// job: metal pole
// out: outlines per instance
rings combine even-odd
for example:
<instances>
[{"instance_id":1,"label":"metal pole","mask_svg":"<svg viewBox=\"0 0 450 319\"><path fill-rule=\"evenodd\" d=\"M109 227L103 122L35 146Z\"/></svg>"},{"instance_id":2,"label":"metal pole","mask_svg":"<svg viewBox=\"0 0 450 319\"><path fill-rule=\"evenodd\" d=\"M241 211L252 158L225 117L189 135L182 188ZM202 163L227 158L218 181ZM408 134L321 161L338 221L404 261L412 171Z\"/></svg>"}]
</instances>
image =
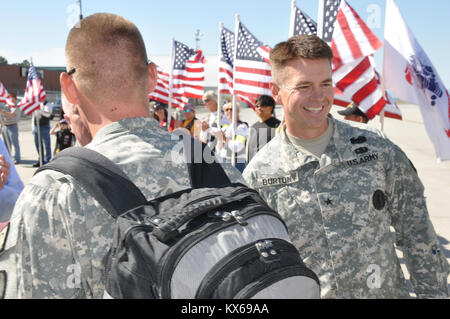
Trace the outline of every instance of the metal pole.
<instances>
[{"instance_id":1,"label":"metal pole","mask_svg":"<svg viewBox=\"0 0 450 319\"><path fill-rule=\"evenodd\" d=\"M289 32L289 38L293 36L295 31L294 29L295 27L295 19L296 1L294 0L292 0L291 7L290 27Z\"/></svg>"},{"instance_id":2,"label":"metal pole","mask_svg":"<svg viewBox=\"0 0 450 319\"><path fill-rule=\"evenodd\" d=\"M173 87L173 72L175 61L175 41L173 36L171 39L171 60L170 71L169 88L169 92L168 113L168 118L166 119L168 127L167 128L169 132L170 128L170 127L172 119L172 107Z\"/></svg>"},{"instance_id":3,"label":"metal pole","mask_svg":"<svg viewBox=\"0 0 450 319\"><path fill-rule=\"evenodd\" d=\"M220 75L218 78L217 103L217 113L216 120L218 127L219 131L221 128L220 122L221 114L221 103L220 84ZM223 24L224 23L220 22L220 26L219 45L219 49L218 64L220 69L220 64L222 53L221 55L222 50L221 41L221 37L223 28Z\"/></svg>"},{"instance_id":4,"label":"metal pole","mask_svg":"<svg viewBox=\"0 0 450 319\"><path fill-rule=\"evenodd\" d=\"M235 16L235 43L233 73L234 74L233 81L233 90L236 86L235 82L236 74L237 54L238 42L239 26L240 22L238 13ZM236 133L236 124L237 120L236 115L236 96L237 95L233 94L232 111L232 141L236 140L235 139ZM233 149L232 152L232 165L236 167L236 154Z\"/></svg>"},{"instance_id":5,"label":"metal pole","mask_svg":"<svg viewBox=\"0 0 450 319\"><path fill-rule=\"evenodd\" d=\"M82 0L78 0L80 9L80 21L83 20L82 9Z\"/></svg>"}]
</instances>

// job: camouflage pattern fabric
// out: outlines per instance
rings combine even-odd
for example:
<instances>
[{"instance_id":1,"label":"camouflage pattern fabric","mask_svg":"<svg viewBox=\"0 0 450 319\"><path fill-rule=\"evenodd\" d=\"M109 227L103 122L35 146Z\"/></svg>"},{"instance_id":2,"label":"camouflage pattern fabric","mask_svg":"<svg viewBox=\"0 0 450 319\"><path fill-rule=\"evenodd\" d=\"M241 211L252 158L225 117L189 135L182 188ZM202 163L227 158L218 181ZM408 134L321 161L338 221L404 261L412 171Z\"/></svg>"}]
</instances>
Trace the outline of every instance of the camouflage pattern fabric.
<instances>
[{"instance_id":1,"label":"camouflage pattern fabric","mask_svg":"<svg viewBox=\"0 0 450 319\"><path fill-rule=\"evenodd\" d=\"M9 289L17 288L17 298L103 298L105 272L102 264L113 238L115 220L71 177L54 171L44 171L33 177L20 196L12 216L8 246L16 252L15 256L17 265L17 286ZM101 153L116 163L141 190L148 200L191 187L184 158L180 153L182 144L177 138L163 130L155 120L148 118L133 118L113 123L101 129L90 144L85 146ZM227 164L223 165L231 181L245 183L239 171Z\"/></svg>"},{"instance_id":2,"label":"camouflage pattern fabric","mask_svg":"<svg viewBox=\"0 0 450 319\"><path fill-rule=\"evenodd\" d=\"M320 160L299 151L290 143L285 133L278 135L255 156L242 174L249 185L259 191L270 206L281 214L287 224L290 235L305 262L320 278L322 298L409 298L409 294L392 239L391 226L395 229L396 244L402 251L415 293L421 298L448 298L447 278L449 273L449 265L440 250L438 241L427 211L423 186L414 168L402 150L390 141L379 131L362 124L333 119L335 124L333 136Z\"/></svg>"}]
</instances>

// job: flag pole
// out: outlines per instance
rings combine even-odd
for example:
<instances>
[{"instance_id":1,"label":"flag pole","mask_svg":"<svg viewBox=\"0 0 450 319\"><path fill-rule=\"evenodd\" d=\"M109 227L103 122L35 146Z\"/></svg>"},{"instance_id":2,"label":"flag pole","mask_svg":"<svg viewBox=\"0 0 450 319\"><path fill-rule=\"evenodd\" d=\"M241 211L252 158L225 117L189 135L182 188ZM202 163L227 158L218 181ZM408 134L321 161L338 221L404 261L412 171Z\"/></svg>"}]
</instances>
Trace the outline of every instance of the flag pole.
<instances>
[{"instance_id":1,"label":"flag pole","mask_svg":"<svg viewBox=\"0 0 450 319\"><path fill-rule=\"evenodd\" d=\"M293 36L294 34L295 17L296 1L294 0L292 0L291 7L290 25L289 32L289 38Z\"/></svg>"},{"instance_id":2,"label":"flag pole","mask_svg":"<svg viewBox=\"0 0 450 319\"><path fill-rule=\"evenodd\" d=\"M318 14L317 27L317 36L323 39L323 32L324 14L324 2L323 0L319 0Z\"/></svg>"},{"instance_id":3,"label":"flag pole","mask_svg":"<svg viewBox=\"0 0 450 319\"><path fill-rule=\"evenodd\" d=\"M174 59L174 49L175 41L173 36L171 39L171 62L170 71L169 88L169 92L168 111L168 116L167 121L168 125L167 130L169 131L171 126L172 118L172 108L173 88L173 79Z\"/></svg>"},{"instance_id":4,"label":"flag pole","mask_svg":"<svg viewBox=\"0 0 450 319\"><path fill-rule=\"evenodd\" d=\"M216 119L219 131L221 128L220 123L221 107L221 103L220 84L220 76L218 76L218 81L217 100L217 117ZM221 45L221 39L223 28L223 22L220 22L219 25L220 29L219 40L219 48L218 65L220 69L221 53L222 48Z\"/></svg>"},{"instance_id":5,"label":"flag pole","mask_svg":"<svg viewBox=\"0 0 450 319\"><path fill-rule=\"evenodd\" d=\"M233 75L234 73L233 80L233 90L232 111L232 141L236 140L235 139L236 133L236 96L234 93L234 89L236 86L235 82L236 76L236 70L237 52L238 44L239 24L240 22L238 13L235 16L235 39L234 54ZM233 149L232 152L232 165L236 167L236 154Z\"/></svg>"},{"instance_id":6,"label":"flag pole","mask_svg":"<svg viewBox=\"0 0 450 319\"><path fill-rule=\"evenodd\" d=\"M42 146L41 138L39 120L37 117L35 112L35 123L37 127L38 139L38 143L39 161L40 167L43 165ZM33 65L33 61L31 57L30 60L31 65ZM41 108L41 104L40 102L40 106ZM36 111L40 111L40 108L39 110Z\"/></svg>"}]
</instances>

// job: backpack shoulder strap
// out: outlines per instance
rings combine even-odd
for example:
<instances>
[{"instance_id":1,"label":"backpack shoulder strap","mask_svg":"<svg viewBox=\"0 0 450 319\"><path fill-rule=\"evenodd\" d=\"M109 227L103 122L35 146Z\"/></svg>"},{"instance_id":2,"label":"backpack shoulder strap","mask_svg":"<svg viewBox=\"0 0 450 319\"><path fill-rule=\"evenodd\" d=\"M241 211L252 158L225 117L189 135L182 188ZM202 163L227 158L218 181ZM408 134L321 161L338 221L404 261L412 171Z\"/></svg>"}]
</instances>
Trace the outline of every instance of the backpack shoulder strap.
<instances>
[{"instance_id":1,"label":"backpack shoulder strap","mask_svg":"<svg viewBox=\"0 0 450 319\"><path fill-rule=\"evenodd\" d=\"M207 145L194 138L183 135L180 137L183 141L189 176L192 188L209 188L222 186L231 183L222 166L218 163L214 154Z\"/></svg>"},{"instance_id":2,"label":"backpack shoulder strap","mask_svg":"<svg viewBox=\"0 0 450 319\"><path fill-rule=\"evenodd\" d=\"M57 154L55 158L50 162L37 170L35 174L45 170L53 170L70 175L90 194L104 207L113 218L116 218L127 211L147 203L147 200L140 190L135 186L118 166L106 157L97 152L87 148L77 147L71 147Z\"/></svg>"}]
</instances>

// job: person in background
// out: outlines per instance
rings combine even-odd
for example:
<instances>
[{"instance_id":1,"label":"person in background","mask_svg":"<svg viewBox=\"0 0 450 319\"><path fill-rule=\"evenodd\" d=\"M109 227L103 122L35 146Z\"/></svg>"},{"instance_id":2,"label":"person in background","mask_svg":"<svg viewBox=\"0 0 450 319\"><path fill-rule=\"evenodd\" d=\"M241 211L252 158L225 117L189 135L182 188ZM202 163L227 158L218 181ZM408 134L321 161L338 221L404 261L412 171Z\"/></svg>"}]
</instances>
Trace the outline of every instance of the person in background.
<instances>
[{"instance_id":1,"label":"person in background","mask_svg":"<svg viewBox=\"0 0 450 319\"><path fill-rule=\"evenodd\" d=\"M40 108L32 113L32 130L34 137L35 146L38 154L38 161L32 167L39 167L49 162L52 156L51 148L50 133L50 118L52 111L52 103L46 101L40 105Z\"/></svg>"},{"instance_id":2,"label":"person in background","mask_svg":"<svg viewBox=\"0 0 450 319\"><path fill-rule=\"evenodd\" d=\"M235 167L242 173L246 166L246 157L245 153L247 140L249 133L249 128L247 122L240 121L239 114L239 108L236 104L236 131L234 141L232 134L232 124L223 124L220 131L218 131L215 135L218 140L216 148L218 155L227 162L232 163L232 153L236 152L236 160ZM229 121L232 122L232 102L224 105L223 109Z\"/></svg>"},{"instance_id":3,"label":"person in background","mask_svg":"<svg viewBox=\"0 0 450 319\"><path fill-rule=\"evenodd\" d=\"M14 208L17 199L24 188L23 182L19 176L13 163L2 140L0 140L0 223L5 223L9 220Z\"/></svg>"},{"instance_id":4,"label":"person in background","mask_svg":"<svg viewBox=\"0 0 450 319\"><path fill-rule=\"evenodd\" d=\"M66 119L63 119L59 121L60 126L58 131L55 131L51 132L51 135L56 135L56 140L55 153L58 153L63 150L67 148L72 147L75 143L75 135L72 133L68 123Z\"/></svg>"},{"instance_id":5,"label":"person in background","mask_svg":"<svg viewBox=\"0 0 450 319\"><path fill-rule=\"evenodd\" d=\"M250 129L249 136L247 144L246 158L248 164L258 151L275 136L276 129L281 123L275 116L275 100L271 96L265 95L261 95L256 99L255 104L255 114L259 117L259 121L252 125Z\"/></svg>"},{"instance_id":6,"label":"person in background","mask_svg":"<svg viewBox=\"0 0 450 319\"><path fill-rule=\"evenodd\" d=\"M160 126L160 127L165 128L170 132L172 132L175 126L174 127L175 123L174 120L171 121L169 129L168 126L168 112L165 105L159 102L155 102L152 106L153 110L153 118L159 122Z\"/></svg>"},{"instance_id":7,"label":"person in background","mask_svg":"<svg viewBox=\"0 0 450 319\"><path fill-rule=\"evenodd\" d=\"M195 108L193 104L189 103L188 103L184 105L182 112L184 116L184 120L182 126L183 127L188 130L192 137L197 137L197 139L200 135L201 127L201 122L196 118L195 113Z\"/></svg>"},{"instance_id":8,"label":"person in background","mask_svg":"<svg viewBox=\"0 0 450 319\"><path fill-rule=\"evenodd\" d=\"M201 123L201 127L200 140L208 145L213 151L217 143L215 140L216 133L220 131L221 126L224 124L230 124L230 122L226 115L218 110L217 99L217 94L213 91L208 91L203 95L202 100L205 106L209 111L209 115L207 119L203 119ZM220 112L220 116L218 120L217 112Z\"/></svg>"},{"instance_id":9,"label":"person in background","mask_svg":"<svg viewBox=\"0 0 450 319\"><path fill-rule=\"evenodd\" d=\"M332 50L326 42L314 35L299 35L276 45L270 54L273 79L270 86L273 97L284 108L285 124L281 133L256 154L243 173L244 178L285 221L290 235L306 265L316 273L320 281L321 298L410 298L409 292L399 261L390 228L394 228L396 245L402 252L414 291L419 298L449 298L447 279L449 267L429 216L424 195L424 189L416 170L404 152L380 131L365 124L335 119L329 113L334 101L334 93L332 75Z\"/></svg>"},{"instance_id":10,"label":"person in background","mask_svg":"<svg viewBox=\"0 0 450 319\"><path fill-rule=\"evenodd\" d=\"M352 102L343 110L337 112L341 115L343 115L345 120L353 121L367 124L369 121L365 113L362 112L354 102Z\"/></svg>"},{"instance_id":11,"label":"person in background","mask_svg":"<svg viewBox=\"0 0 450 319\"><path fill-rule=\"evenodd\" d=\"M1 119L3 124L2 131L2 135L10 156L14 158L14 164L20 164L21 159L21 155L19 139L19 130L18 125L20 118L20 109L16 107L10 107L9 106L0 108ZM14 92L9 94L10 99L15 105L17 100L17 96ZM12 150L14 147L14 157L12 154Z\"/></svg>"}]
</instances>

